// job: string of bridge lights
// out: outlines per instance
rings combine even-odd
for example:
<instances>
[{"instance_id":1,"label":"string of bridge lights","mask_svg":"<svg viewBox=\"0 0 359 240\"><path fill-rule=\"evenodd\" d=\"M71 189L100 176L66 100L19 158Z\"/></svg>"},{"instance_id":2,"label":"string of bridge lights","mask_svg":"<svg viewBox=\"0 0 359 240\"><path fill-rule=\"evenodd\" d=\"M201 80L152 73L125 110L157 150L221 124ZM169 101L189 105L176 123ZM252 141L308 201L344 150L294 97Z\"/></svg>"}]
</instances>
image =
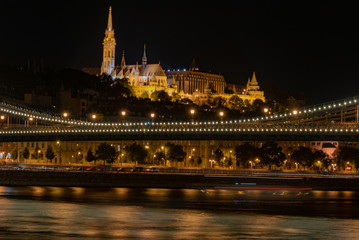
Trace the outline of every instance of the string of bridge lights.
<instances>
[{"instance_id":1,"label":"string of bridge lights","mask_svg":"<svg viewBox=\"0 0 359 240\"><path fill-rule=\"evenodd\" d=\"M278 114L269 115L244 119L220 121L173 121L159 122L155 121L139 122L96 122L79 120L71 119L67 119L68 115L61 117L43 113L37 112L36 111L21 107L21 108L6 102L0 102L0 112L25 118L31 120L38 120L46 122L58 123L63 124L85 126L140 126L153 125L157 126L168 125L210 125L248 123L270 120L277 120L289 117L297 117L298 115L309 114L325 111L352 105L357 103L357 96L343 100L339 100L328 104L322 104L297 110L290 111ZM155 115L151 115L151 119Z\"/></svg>"},{"instance_id":2,"label":"string of bridge lights","mask_svg":"<svg viewBox=\"0 0 359 240\"><path fill-rule=\"evenodd\" d=\"M338 128L304 127L300 128L296 127L262 127L252 128L243 126L242 128L168 128L164 129L150 128L126 129L120 128L83 128L71 128L73 129L62 128L52 129L53 127L47 127L5 130L0 130L0 136L6 135L7 136L34 134L42 135L51 134L103 134L127 133L131 134L136 133L155 133L159 134L164 133L166 134L187 133L191 134L196 133L204 133L202 134L211 133L221 133L226 132L239 134L241 133L246 134L250 133L255 134L273 133L278 134L282 133L287 134L312 134L321 133L350 134L359 134L359 128L346 127Z\"/></svg>"}]
</instances>

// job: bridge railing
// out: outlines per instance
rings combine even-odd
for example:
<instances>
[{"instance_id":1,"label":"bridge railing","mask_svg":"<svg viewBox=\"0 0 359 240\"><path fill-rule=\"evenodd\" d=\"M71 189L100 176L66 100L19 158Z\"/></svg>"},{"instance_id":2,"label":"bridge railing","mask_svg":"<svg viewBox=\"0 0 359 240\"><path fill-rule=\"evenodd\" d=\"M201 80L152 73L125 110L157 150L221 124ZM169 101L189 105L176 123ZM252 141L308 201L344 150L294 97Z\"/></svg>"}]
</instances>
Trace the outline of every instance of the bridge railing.
<instances>
[{"instance_id":1,"label":"bridge railing","mask_svg":"<svg viewBox=\"0 0 359 240\"><path fill-rule=\"evenodd\" d=\"M46 113L3 101L5 100L0 101L0 111L24 119L33 118L41 122L49 122L54 124L58 124L74 126L118 126L137 125L141 126L148 125L209 125L213 124L220 125L229 125L237 123L240 124L250 124L258 122L266 122L271 121L278 122L286 119L297 118L304 115L318 114L322 114L330 110L330 111L337 110L341 108L359 104L359 96L355 96L353 97L347 98L314 105L296 110L296 112L290 111L264 116L257 116L245 118L241 118L228 120L214 121L164 121L160 122L154 121L149 122L143 121L137 121L99 122L94 122L82 120L65 118L57 114Z\"/></svg>"}]
</instances>

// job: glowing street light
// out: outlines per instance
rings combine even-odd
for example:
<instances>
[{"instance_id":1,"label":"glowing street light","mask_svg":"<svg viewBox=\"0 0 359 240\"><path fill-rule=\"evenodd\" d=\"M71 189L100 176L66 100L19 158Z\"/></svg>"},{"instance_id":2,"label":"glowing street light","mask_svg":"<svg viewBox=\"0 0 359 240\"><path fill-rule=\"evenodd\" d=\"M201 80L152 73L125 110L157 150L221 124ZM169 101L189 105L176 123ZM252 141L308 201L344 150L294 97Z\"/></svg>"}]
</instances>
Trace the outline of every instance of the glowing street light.
<instances>
[{"instance_id":1,"label":"glowing street light","mask_svg":"<svg viewBox=\"0 0 359 240\"><path fill-rule=\"evenodd\" d=\"M4 120L5 118L4 114L3 116L2 114L0 117L1 120Z\"/></svg>"},{"instance_id":2,"label":"glowing street light","mask_svg":"<svg viewBox=\"0 0 359 240\"><path fill-rule=\"evenodd\" d=\"M293 110L292 114L293 112L293 115L297 115L298 113L298 111L297 110Z\"/></svg>"},{"instance_id":3,"label":"glowing street light","mask_svg":"<svg viewBox=\"0 0 359 240\"><path fill-rule=\"evenodd\" d=\"M126 115L126 111L122 111L121 114L124 118Z\"/></svg>"},{"instance_id":4,"label":"glowing street light","mask_svg":"<svg viewBox=\"0 0 359 240\"><path fill-rule=\"evenodd\" d=\"M151 113L150 116L152 119L155 117L155 113Z\"/></svg>"},{"instance_id":5,"label":"glowing street light","mask_svg":"<svg viewBox=\"0 0 359 240\"><path fill-rule=\"evenodd\" d=\"M219 113L220 120L222 121L223 119L224 113L225 112L221 111Z\"/></svg>"},{"instance_id":6,"label":"glowing street light","mask_svg":"<svg viewBox=\"0 0 359 240\"><path fill-rule=\"evenodd\" d=\"M63 117L67 118L69 115L67 112L64 112L63 115Z\"/></svg>"},{"instance_id":7,"label":"glowing street light","mask_svg":"<svg viewBox=\"0 0 359 240\"><path fill-rule=\"evenodd\" d=\"M192 110L191 108L190 113L192 116L195 114L195 110L193 109Z\"/></svg>"},{"instance_id":8,"label":"glowing street light","mask_svg":"<svg viewBox=\"0 0 359 240\"><path fill-rule=\"evenodd\" d=\"M97 114L92 114L92 116L91 116L93 120L95 120L97 116L95 115Z\"/></svg>"}]
</instances>

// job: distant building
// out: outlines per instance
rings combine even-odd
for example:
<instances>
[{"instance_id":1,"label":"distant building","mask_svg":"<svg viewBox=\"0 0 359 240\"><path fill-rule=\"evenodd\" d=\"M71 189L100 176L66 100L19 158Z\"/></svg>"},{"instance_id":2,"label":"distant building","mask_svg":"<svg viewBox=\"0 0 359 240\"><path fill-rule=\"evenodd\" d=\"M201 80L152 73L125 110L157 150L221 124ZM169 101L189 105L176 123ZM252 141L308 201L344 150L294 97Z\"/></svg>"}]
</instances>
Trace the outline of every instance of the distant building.
<instances>
[{"instance_id":1,"label":"distant building","mask_svg":"<svg viewBox=\"0 0 359 240\"><path fill-rule=\"evenodd\" d=\"M218 93L224 93L224 91L226 84L225 80L223 75L211 73L203 72L199 71L199 69L194 60L188 70L169 70L165 72L170 81L175 82L177 86L177 91L186 94L192 94L195 92L203 93L207 93L208 91Z\"/></svg>"},{"instance_id":2,"label":"distant building","mask_svg":"<svg viewBox=\"0 0 359 240\"><path fill-rule=\"evenodd\" d=\"M310 148L313 150L320 150L327 154L331 160L332 159L334 158L334 153L337 148L338 148L339 144L339 142L337 141L312 141L310 144Z\"/></svg>"}]
</instances>

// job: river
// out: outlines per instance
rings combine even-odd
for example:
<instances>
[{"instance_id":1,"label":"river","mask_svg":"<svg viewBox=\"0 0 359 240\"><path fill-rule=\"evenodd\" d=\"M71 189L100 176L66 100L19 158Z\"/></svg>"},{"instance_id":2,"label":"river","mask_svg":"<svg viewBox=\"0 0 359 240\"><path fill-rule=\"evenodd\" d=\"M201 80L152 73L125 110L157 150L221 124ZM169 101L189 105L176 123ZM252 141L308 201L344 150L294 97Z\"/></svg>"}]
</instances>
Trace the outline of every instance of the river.
<instances>
[{"instance_id":1,"label":"river","mask_svg":"<svg viewBox=\"0 0 359 240\"><path fill-rule=\"evenodd\" d=\"M103 189L81 188L39 187L0 187L0 239L356 239L359 235L359 192L319 191L245 190L246 191L228 190L158 189L138 189L116 188Z\"/></svg>"}]
</instances>

